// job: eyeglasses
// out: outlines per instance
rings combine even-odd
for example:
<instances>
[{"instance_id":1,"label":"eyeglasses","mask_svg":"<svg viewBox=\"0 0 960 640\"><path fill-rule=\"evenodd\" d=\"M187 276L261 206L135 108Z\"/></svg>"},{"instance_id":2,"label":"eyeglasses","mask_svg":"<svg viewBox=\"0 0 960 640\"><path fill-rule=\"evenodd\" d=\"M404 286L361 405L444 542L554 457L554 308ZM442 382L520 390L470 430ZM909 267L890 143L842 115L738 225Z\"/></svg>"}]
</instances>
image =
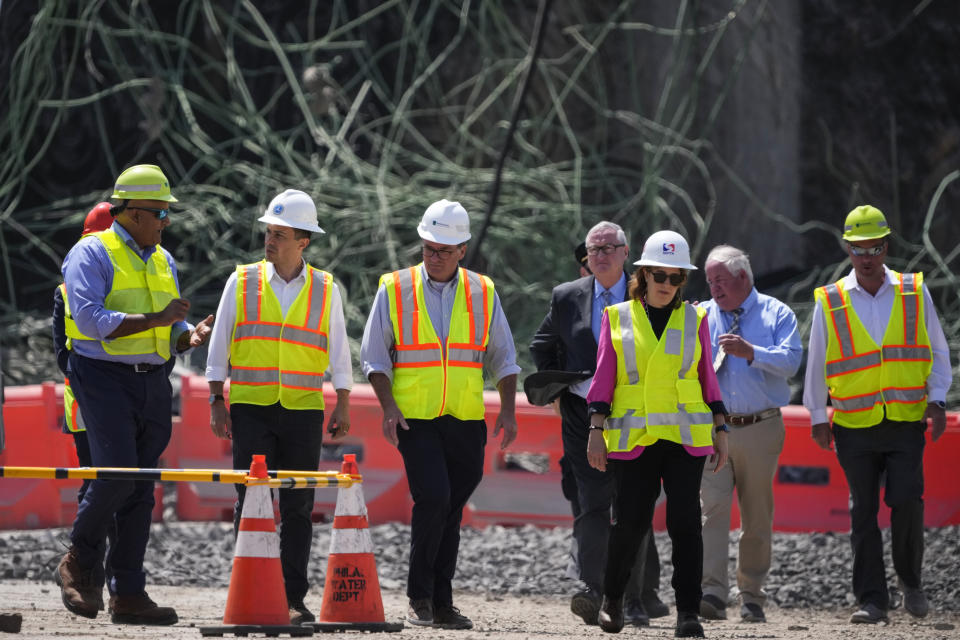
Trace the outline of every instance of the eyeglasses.
<instances>
[{"instance_id":1,"label":"eyeglasses","mask_svg":"<svg viewBox=\"0 0 960 640\"><path fill-rule=\"evenodd\" d=\"M131 207L133 208L153 213L155 217L159 220L163 220L167 218L169 214L169 209L160 209L144 207Z\"/></svg>"},{"instance_id":2,"label":"eyeglasses","mask_svg":"<svg viewBox=\"0 0 960 640\"><path fill-rule=\"evenodd\" d=\"M605 255L610 255L618 248L626 246L624 244L604 244L606 245L594 246L588 246L586 249L588 255L596 256L601 253Z\"/></svg>"},{"instance_id":3,"label":"eyeglasses","mask_svg":"<svg viewBox=\"0 0 960 640\"><path fill-rule=\"evenodd\" d=\"M428 258L439 257L442 259L447 259L456 252L455 250L445 249L435 249L423 244L422 249L423 256Z\"/></svg>"},{"instance_id":4,"label":"eyeglasses","mask_svg":"<svg viewBox=\"0 0 960 640\"><path fill-rule=\"evenodd\" d=\"M870 247L861 247L851 244L847 244L851 254L858 257L871 256L876 256L881 254L886 249L887 243L884 241L877 245Z\"/></svg>"},{"instance_id":5,"label":"eyeglasses","mask_svg":"<svg viewBox=\"0 0 960 640\"><path fill-rule=\"evenodd\" d=\"M660 271L652 271L650 273L656 283L661 284L669 280L670 284L675 287L681 285L686 280L686 275L682 273L673 273L668 275L666 272Z\"/></svg>"}]
</instances>

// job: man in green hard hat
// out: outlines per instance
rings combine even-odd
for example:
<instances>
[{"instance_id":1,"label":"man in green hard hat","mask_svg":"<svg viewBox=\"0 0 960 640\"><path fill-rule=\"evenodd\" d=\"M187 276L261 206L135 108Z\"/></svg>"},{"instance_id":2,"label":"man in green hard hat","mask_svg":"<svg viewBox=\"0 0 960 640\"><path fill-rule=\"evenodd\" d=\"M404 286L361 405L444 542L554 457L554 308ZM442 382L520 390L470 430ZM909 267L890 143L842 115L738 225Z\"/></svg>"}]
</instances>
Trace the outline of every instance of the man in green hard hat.
<instances>
[{"instance_id":1,"label":"man in green hard hat","mask_svg":"<svg viewBox=\"0 0 960 640\"><path fill-rule=\"evenodd\" d=\"M927 420L932 424L931 438L934 442L945 432L945 399L952 380L948 346L922 273L897 273L884 265L891 231L881 210L867 204L853 209L846 218L843 238L853 269L845 278L817 289L810 337L803 403L811 415L813 439L825 450L834 445L850 489L851 541L854 556L852 586L859 608L849 619L853 624L886 622L890 602L884 562L882 537L877 522L881 483L885 486L884 501L891 509L892 556L907 613L923 618L929 611L921 576L924 543L923 458ZM828 395L833 409L832 430L827 413Z\"/></svg>"},{"instance_id":2,"label":"man in green hard hat","mask_svg":"<svg viewBox=\"0 0 960 640\"><path fill-rule=\"evenodd\" d=\"M77 382L76 399L86 423L91 462L94 467L156 468L171 435L171 383L172 357L204 343L210 334L214 316L209 316L194 327L184 321L191 303L181 297L174 258L160 246L163 231L170 223L168 204L177 201L161 168L153 165L131 166L118 177L112 196L114 221L108 229L84 236L68 253L61 268L76 330L66 370L70 379ZM53 573L66 608L77 615L94 619L103 607L103 557L107 528L114 522L117 534L107 556L111 578L109 609L113 623L123 624L171 625L179 620L173 608L157 606L146 593L143 564L154 504L153 482L118 480L94 480L83 495L71 533L71 546Z\"/></svg>"}]
</instances>

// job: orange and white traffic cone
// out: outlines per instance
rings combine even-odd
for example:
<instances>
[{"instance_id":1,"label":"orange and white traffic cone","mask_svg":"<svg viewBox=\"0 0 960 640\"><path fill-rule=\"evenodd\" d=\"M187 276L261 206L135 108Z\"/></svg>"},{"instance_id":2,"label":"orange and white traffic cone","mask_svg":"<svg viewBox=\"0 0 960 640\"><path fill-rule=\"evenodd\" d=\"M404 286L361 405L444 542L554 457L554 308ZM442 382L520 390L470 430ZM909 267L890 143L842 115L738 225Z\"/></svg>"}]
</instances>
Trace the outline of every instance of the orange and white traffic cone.
<instances>
[{"instance_id":1,"label":"orange and white traffic cone","mask_svg":"<svg viewBox=\"0 0 960 640\"><path fill-rule=\"evenodd\" d=\"M367 512L360 482L351 486L339 489L336 506L319 622L309 624L317 631L339 631L348 630L393 632L402 630L402 623L385 623L384 612L372 542L368 526ZM360 478L355 454L345 454L340 472Z\"/></svg>"},{"instance_id":2,"label":"orange and white traffic cone","mask_svg":"<svg viewBox=\"0 0 960 640\"><path fill-rule=\"evenodd\" d=\"M245 636L249 633L263 633L269 635L288 634L292 636L310 636L314 632L310 626L291 625L279 553L279 539L276 529L272 500L268 486L247 486L237 538L231 576L223 621L223 627L200 627L201 634L207 636L228 633ZM256 478L269 478L264 455L254 455L249 476Z\"/></svg>"}]
</instances>

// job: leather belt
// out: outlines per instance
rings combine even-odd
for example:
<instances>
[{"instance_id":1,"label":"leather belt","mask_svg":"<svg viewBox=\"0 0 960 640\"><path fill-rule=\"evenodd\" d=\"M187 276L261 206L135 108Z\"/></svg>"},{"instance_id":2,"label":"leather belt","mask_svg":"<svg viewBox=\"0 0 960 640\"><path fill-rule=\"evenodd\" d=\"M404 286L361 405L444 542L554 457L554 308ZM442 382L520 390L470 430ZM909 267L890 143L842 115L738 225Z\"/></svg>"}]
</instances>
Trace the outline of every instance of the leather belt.
<instances>
[{"instance_id":1,"label":"leather belt","mask_svg":"<svg viewBox=\"0 0 960 640\"><path fill-rule=\"evenodd\" d=\"M728 424L738 427L746 426L781 415L781 408L772 408L753 414L731 414L728 420Z\"/></svg>"},{"instance_id":2,"label":"leather belt","mask_svg":"<svg viewBox=\"0 0 960 640\"><path fill-rule=\"evenodd\" d=\"M158 364L142 363L130 364L111 361L101 361L123 369L126 371L139 374L146 373L151 373L164 367L164 364Z\"/></svg>"}]
</instances>

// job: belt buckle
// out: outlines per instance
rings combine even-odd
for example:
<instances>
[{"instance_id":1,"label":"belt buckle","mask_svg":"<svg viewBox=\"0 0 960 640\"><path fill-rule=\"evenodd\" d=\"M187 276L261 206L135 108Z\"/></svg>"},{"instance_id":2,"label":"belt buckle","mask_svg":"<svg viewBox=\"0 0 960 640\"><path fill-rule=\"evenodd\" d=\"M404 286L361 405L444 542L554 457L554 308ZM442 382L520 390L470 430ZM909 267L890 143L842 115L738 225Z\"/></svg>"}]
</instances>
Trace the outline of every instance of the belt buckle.
<instances>
[{"instance_id":1,"label":"belt buckle","mask_svg":"<svg viewBox=\"0 0 960 640\"><path fill-rule=\"evenodd\" d=\"M133 365L134 373L149 373L152 369L152 365L144 363L137 363Z\"/></svg>"},{"instance_id":2,"label":"belt buckle","mask_svg":"<svg viewBox=\"0 0 960 640\"><path fill-rule=\"evenodd\" d=\"M745 423L745 416L730 416L729 423L734 426L742 426L747 423Z\"/></svg>"}]
</instances>

